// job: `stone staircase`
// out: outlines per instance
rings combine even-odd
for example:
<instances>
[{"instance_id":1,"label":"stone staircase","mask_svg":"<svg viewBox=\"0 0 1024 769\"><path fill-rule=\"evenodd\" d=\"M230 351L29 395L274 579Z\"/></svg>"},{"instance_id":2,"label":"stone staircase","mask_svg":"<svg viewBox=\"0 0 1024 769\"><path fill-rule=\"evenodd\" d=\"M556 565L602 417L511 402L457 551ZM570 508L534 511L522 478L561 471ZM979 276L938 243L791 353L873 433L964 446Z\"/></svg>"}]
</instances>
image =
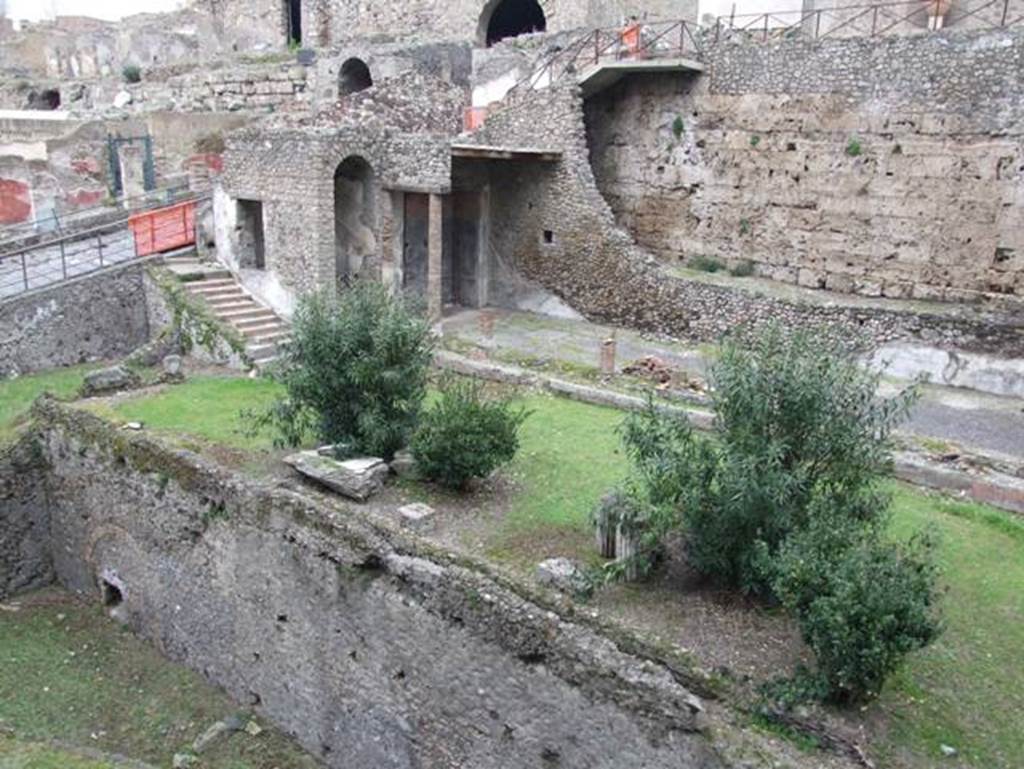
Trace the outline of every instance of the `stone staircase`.
<instances>
[{"instance_id":1,"label":"stone staircase","mask_svg":"<svg viewBox=\"0 0 1024 769\"><path fill-rule=\"evenodd\" d=\"M218 265L199 262L193 257L171 257L165 261L169 269L183 279L187 291L205 302L217 318L237 331L246 341L246 353L257 367L264 366L276 358L281 344L289 339L289 326L274 311L260 303L243 288L229 271Z\"/></svg>"}]
</instances>

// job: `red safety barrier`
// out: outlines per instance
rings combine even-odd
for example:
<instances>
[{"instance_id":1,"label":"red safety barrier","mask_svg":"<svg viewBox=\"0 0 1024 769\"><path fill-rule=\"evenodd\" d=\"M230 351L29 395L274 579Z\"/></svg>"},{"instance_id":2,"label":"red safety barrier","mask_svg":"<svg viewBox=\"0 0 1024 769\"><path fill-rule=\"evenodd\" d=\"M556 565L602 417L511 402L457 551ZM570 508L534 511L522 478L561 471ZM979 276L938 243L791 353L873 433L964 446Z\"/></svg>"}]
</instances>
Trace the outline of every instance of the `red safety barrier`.
<instances>
[{"instance_id":1,"label":"red safety barrier","mask_svg":"<svg viewBox=\"0 0 1024 769\"><path fill-rule=\"evenodd\" d=\"M195 225L195 217L196 201L190 201L168 207L139 213L129 217L129 227L134 237L136 256L145 256L175 249L194 244L196 240Z\"/></svg>"}]
</instances>

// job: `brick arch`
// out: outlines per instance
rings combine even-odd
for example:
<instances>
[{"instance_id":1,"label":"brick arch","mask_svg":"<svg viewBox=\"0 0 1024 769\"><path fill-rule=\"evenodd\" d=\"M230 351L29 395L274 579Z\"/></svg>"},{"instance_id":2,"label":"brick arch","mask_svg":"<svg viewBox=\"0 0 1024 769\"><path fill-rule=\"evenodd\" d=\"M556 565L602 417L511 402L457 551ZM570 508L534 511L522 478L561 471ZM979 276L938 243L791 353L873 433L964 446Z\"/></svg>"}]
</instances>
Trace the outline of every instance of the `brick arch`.
<instances>
[{"instance_id":1,"label":"brick arch","mask_svg":"<svg viewBox=\"0 0 1024 769\"><path fill-rule=\"evenodd\" d=\"M487 0L479 17L477 31L477 43L481 46L489 46L498 41L534 31L546 31L549 12L546 0Z\"/></svg>"}]
</instances>

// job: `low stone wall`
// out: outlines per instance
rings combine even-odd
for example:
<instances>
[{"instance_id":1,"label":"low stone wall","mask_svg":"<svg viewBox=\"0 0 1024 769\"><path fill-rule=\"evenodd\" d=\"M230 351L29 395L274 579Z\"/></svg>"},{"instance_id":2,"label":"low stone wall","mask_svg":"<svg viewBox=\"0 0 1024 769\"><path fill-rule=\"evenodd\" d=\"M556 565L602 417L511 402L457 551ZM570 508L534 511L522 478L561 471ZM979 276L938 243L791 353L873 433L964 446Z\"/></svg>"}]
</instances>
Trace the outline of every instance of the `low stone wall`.
<instances>
[{"instance_id":1,"label":"low stone wall","mask_svg":"<svg viewBox=\"0 0 1024 769\"><path fill-rule=\"evenodd\" d=\"M273 488L214 467L190 452L166 448L143 436L121 432L90 414L44 400L35 408L47 493L44 499L21 500L22 507L46 504L56 576L67 587L118 604L118 617L173 659L197 669L285 729L332 767L670 767L702 769L739 765L721 757L733 730L690 691L708 684L683 656L650 647L633 635L572 610L571 605L494 574L481 564L453 556L354 507L319 495ZM10 495L0 496L2 532L10 540ZM767 748L766 760L743 766L768 766L780 756Z\"/></svg>"},{"instance_id":2,"label":"low stone wall","mask_svg":"<svg viewBox=\"0 0 1024 769\"><path fill-rule=\"evenodd\" d=\"M46 369L121 357L148 341L150 333L144 284L144 266L136 264L106 270L17 297L0 301L0 378Z\"/></svg>"},{"instance_id":3,"label":"low stone wall","mask_svg":"<svg viewBox=\"0 0 1024 769\"><path fill-rule=\"evenodd\" d=\"M169 78L165 81L144 82L127 89L132 95L132 109L148 112L157 109L172 109L195 112L272 111L277 108L307 101L311 94L307 94L307 69L292 62L272 65L207 69Z\"/></svg>"}]
</instances>

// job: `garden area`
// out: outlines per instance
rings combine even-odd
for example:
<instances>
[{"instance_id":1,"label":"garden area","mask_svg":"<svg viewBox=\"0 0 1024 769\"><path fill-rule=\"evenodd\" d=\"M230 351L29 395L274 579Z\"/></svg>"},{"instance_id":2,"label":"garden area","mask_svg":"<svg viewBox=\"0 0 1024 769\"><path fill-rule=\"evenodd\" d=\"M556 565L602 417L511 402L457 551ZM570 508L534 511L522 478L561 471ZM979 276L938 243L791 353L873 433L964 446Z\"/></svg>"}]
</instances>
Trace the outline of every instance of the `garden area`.
<instances>
[{"instance_id":1,"label":"garden area","mask_svg":"<svg viewBox=\"0 0 1024 769\"><path fill-rule=\"evenodd\" d=\"M398 522L397 510L414 501L437 511L425 535L531 580L545 558L568 558L579 568L575 596L584 606L690 651L698 663L773 712L812 713L866 748L879 767L1015 767L1024 763L1024 667L1024 521L991 508L927 493L886 478L887 438L914 395L877 402L873 375L851 369L840 351L810 340L760 338L727 352L715 381L720 426L713 435L694 434L679 417L655 408L632 414L506 386L480 384L430 373L430 331L377 294L353 292L347 307L316 299L296 317L296 343L274 378L251 379L216 370L194 372L181 384L161 385L84 402L84 408L208 455L240 471L315 490L280 460L293 451L330 444L335 458L370 454L390 460L409 446L417 471L391 480L363 509ZM35 394L49 388L70 399L83 372L76 369L0 383L0 431L9 436ZM751 723L815 749L815 739L794 734L752 711Z\"/></svg>"}]
</instances>

